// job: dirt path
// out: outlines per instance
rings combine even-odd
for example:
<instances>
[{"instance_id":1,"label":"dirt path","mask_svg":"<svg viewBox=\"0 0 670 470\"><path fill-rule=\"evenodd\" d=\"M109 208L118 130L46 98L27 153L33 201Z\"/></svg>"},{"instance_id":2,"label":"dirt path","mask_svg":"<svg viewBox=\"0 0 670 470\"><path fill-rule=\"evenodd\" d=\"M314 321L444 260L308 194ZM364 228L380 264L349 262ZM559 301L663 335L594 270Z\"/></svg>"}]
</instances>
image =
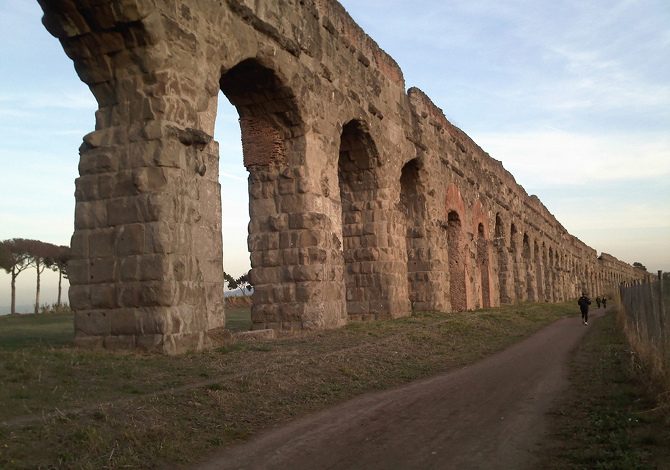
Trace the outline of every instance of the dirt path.
<instances>
[{"instance_id":1,"label":"dirt path","mask_svg":"<svg viewBox=\"0 0 670 470\"><path fill-rule=\"evenodd\" d=\"M348 469L352 468L381 469L401 468L406 469L517 469L534 468L535 459L534 450L545 430L546 413L553 401L567 386L567 360L570 352L590 327L583 326L578 316L556 322L531 337L499 353L468 367L387 391L366 395L268 432L245 444L226 449L197 468L206 469ZM595 320L602 315L603 310L594 309L591 318Z\"/></svg>"}]
</instances>

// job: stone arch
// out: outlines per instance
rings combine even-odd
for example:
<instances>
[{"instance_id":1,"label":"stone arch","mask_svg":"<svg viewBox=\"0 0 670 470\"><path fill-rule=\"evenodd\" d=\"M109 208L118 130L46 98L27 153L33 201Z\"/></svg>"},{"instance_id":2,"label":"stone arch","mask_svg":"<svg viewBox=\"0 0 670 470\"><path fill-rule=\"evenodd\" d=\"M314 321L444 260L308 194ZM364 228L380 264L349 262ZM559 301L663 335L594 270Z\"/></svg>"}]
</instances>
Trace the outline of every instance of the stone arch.
<instances>
[{"instance_id":1,"label":"stone arch","mask_svg":"<svg viewBox=\"0 0 670 470\"><path fill-rule=\"evenodd\" d=\"M238 111L242 137L244 164L246 168L291 165L301 165L304 161L304 154L295 151L295 147L304 147L303 138L304 130L304 125L292 89L283 82L274 70L256 59L246 59L227 70L222 71L219 83L221 90Z\"/></svg>"},{"instance_id":2,"label":"stone arch","mask_svg":"<svg viewBox=\"0 0 670 470\"><path fill-rule=\"evenodd\" d=\"M552 301L552 290L551 286L552 268L550 260L548 254L548 250L547 245L543 241L541 251L542 249L542 256L543 270L542 270L544 285L544 295L541 301Z\"/></svg>"},{"instance_id":3,"label":"stone arch","mask_svg":"<svg viewBox=\"0 0 670 470\"><path fill-rule=\"evenodd\" d=\"M494 244L496 248L497 256L498 279L499 295L500 303L511 303L511 297L509 293L509 283L511 279L513 283L513 276L510 275L510 262L505 239L505 229L500 213L496 214L496 219L494 231Z\"/></svg>"},{"instance_id":4,"label":"stone arch","mask_svg":"<svg viewBox=\"0 0 670 470\"><path fill-rule=\"evenodd\" d=\"M343 126L341 135L338 160L338 175L342 220L342 254L344 262L344 275L347 312L350 318L360 320L375 319L373 304L379 303L382 297L380 284L374 281L372 263L377 260L376 247L376 236L374 228L375 207L373 202L377 199L378 183L377 168L379 161L378 151L367 126L363 121L351 120Z\"/></svg>"},{"instance_id":5,"label":"stone arch","mask_svg":"<svg viewBox=\"0 0 670 470\"><path fill-rule=\"evenodd\" d=\"M540 245L536 239L533 246L534 250L534 266L536 286L536 301L541 302L544 298L544 279L543 272L542 253L540 249Z\"/></svg>"},{"instance_id":6,"label":"stone arch","mask_svg":"<svg viewBox=\"0 0 670 470\"><path fill-rule=\"evenodd\" d=\"M246 59L223 71L219 80L220 89L238 112L241 134L244 165L248 171L249 207L248 245L251 261L250 277L254 285L252 308L253 328L297 329L323 326L330 322L323 318L313 318L308 321L304 318L305 307L299 305L297 283L302 281L303 264L295 251L307 248L298 239L308 240L300 230L291 230L289 220L306 210L304 197L297 190L304 171L304 126L293 92L273 69L255 59Z\"/></svg>"},{"instance_id":7,"label":"stone arch","mask_svg":"<svg viewBox=\"0 0 670 470\"><path fill-rule=\"evenodd\" d=\"M523 286L520 271L520 263L519 259L520 253L519 246L519 239L518 241L519 234L515 223L510 223L510 251L512 259L512 264L513 280L515 300L519 302L524 299Z\"/></svg>"},{"instance_id":8,"label":"stone arch","mask_svg":"<svg viewBox=\"0 0 670 470\"><path fill-rule=\"evenodd\" d=\"M425 202L424 189L419 178L420 162L418 158L414 158L404 165L401 171L400 182L400 202L399 207L403 218L407 271L408 297L413 310L417 304L424 304L428 301L425 283L426 273L429 269L427 264L429 260L425 259L426 253L425 246Z\"/></svg>"},{"instance_id":9,"label":"stone arch","mask_svg":"<svg viewBox=\"0 0 670 470\"><path fill-rule=\"evenodd\" d=\"M474 286L476 290L476 300L474 306L476 308L486 307L487 308L491 306L491 283L490 268L489 230L487 214L485 209L480 200L476 199L471 209L472 230L474 245L474 257L475 273Z\"/></svg>"},{"instance_id":10,"label":"stone arch","mask_svg":"<svg viewBox=\"0 0 670 470\"><path fill-rule=\"evenodd\" d=\"M477 257L480 276L481 296L481 305L485 308L490 308L491 306L490 274L488 241L485 232L484 224L479 223L477 229Z\"/></svg>"},{"instance_id":11,"label":"stone arch","mask_svg":"<svg viewBox=\"0 0 670 470\"><path fill-rule=\"evenodd\" d=\"M464 254L463 229L460 214L454 210L450 210L447 215L447 225L449 260L450 286L450 296L451 306L453 311L463 311L467 310L467 300L466 277L465 258Z\"/></svg>"},{"instance_id":12,"label":"stone arch","mask_svg":"<svg viewBox=\"0 0 670 470\"><path fill-rule=\"evenodd\" d=\"M550 246L548 250L548 267L549 265L548 274L548 288L547 297L551 302L556 301L558 296L557 291L556 283L557 261L554 256L554 252L553 247Z\"/></svg>"},{"instance_id":13,"label":"stone arch","mask_svg":"<svg viewBox=\"0 0 670 470\"><path fill-rule=\"evenodd\" d=\"M533 269L533 253L528 234L524 232L523 243L523 251L522 255L524 260L524 264L526 275L526 301L532 301L536 300L536 293L534 284Z\"/></svg>"}]
</instances>

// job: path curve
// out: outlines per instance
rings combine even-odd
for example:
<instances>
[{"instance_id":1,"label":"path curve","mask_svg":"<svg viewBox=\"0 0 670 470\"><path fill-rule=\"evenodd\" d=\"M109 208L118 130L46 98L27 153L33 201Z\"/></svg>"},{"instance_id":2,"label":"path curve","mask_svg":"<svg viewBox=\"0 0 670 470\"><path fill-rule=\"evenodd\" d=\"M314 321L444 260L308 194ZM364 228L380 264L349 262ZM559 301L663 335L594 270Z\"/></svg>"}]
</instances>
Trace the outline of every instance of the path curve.
<instances>
[{"instance_id":1,"label":"path curve","mask_svg":"<svg viewBox=\"0 0 670 470\"><path fill-rule=\"evenodd\" d=\"M559 320L527 339L503 351L470 366L390 390L362 396L268 432L246 443L225 449L197 468L202 469L349 469L354 468L377 469L401 468L406 469L532 469L536 462L535 448L545 432L546 414L554 400L567 386L567 363L570 351L576 346L590 326L583 326L578 316ZM603 311L594 310L590 319L595 320L603 315Z\"/></svg>"}]
</instances>

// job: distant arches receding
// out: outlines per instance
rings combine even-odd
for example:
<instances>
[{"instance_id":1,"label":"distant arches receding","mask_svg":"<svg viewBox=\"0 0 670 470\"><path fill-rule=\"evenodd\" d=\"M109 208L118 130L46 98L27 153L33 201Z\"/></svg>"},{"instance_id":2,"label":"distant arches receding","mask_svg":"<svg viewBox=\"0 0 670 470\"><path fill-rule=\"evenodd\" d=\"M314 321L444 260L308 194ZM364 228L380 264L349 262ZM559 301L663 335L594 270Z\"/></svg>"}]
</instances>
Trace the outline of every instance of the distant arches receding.
<instances>
[{"instance_id":1,"label":"distant arches receding","mask_svg":"<svg viewBox=\"0 0 670 470\"><path fill-rule=\"evenodd\" d=\"M447 225L450 284L450 298L452 310L457 311L463 311L467 309L467 298L465 268L465 261L461 218L456 211L449 211Z\"/></svg>"}]
</instances>

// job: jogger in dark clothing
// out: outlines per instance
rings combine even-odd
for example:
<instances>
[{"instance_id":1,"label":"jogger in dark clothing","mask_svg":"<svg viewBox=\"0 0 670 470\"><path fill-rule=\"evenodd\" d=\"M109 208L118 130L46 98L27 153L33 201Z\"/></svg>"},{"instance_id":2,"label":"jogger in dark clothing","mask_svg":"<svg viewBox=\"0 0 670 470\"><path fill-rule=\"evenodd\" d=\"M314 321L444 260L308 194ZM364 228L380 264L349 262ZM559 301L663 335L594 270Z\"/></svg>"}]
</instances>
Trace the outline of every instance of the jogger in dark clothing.
<instances>
[{"instance_id":1,"label":"jogger in dark clothing","mask_svg":"<svg viewBox=\"0 0 670 470\"><path fill-rule=\"evenodd\" d=\"M591 300L586 296L586 293L582 293L582 295L578 300L578 304L580 308L581 313L583 322L586 325L588 325L588 317L589 305L591 304Z\"/></svg>"}]
</instances>

